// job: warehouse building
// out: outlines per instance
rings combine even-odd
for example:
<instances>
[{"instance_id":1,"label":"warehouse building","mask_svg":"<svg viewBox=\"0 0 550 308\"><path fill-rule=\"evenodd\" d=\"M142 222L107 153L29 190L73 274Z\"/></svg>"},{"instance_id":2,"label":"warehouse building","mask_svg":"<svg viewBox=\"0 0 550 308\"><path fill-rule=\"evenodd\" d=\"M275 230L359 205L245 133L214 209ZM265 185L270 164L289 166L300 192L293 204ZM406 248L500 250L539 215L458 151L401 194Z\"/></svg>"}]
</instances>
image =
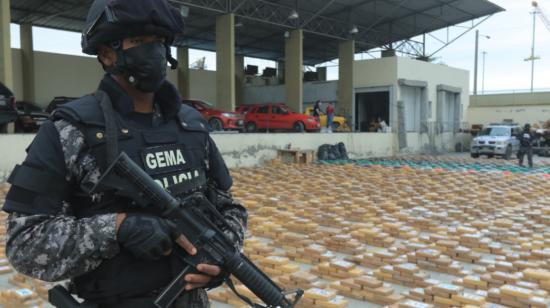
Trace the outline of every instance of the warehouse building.
<instances>
[{"instance_id":1,"label":"warehouse building","mask_svg":"<svg viewBox=\"0 0 550 308\"><path fill-rule=\"evenodd\" d=\"M189 1L172 1L187 17L187 28L185 36L177 40L177 57L181 64L169 77L179 88L184 97L198 98L215 103L219 109L234 110L237 105L264 102L283 102L299 113L316 99L336 102L337 113L345 116L353 130L361 135L338 134L329 141L347 141L353 157L453 150L466 137L457 133L466 119L469 102L468 72L427 62L425 43L410 38L467 21L489 16L502 9L488 1L446 1L438 0L416 1L289 1L204 1ZM33 26L73 31L81 30L90 1L42 1L34 0L16 1L2 0L0 8L2 41L0 48L0 80L13 89L18 98L44 105L56 96L78 96L93 92L102 72L95 59L33 51ZM330 140L311 134L290 137L279 133L267 139L251 133L245 138L225 134L220 148L225 154L234 153L235 166L253 164L275 157L274 148L285 146L290 138L297 140L303 148L313 149ZM269 85L257 85L258 76L249 76L244 68L244 56L277 61L277 67L264 74L270 80ZM216 51L217 63L215 71L189 69L189 48ZM325 81L326 70L319 68L314 81L304 75L303 67L326 62L338 58L339 76L337 81ZM379 136L367 134L369 121L379 118L387 123L389 133ZM21 49L10 50L10 21L21 26ZM375 49L381 50L381 58L370 60L354 60L354 54ZM473 22L466 32L475 27Z\"/></svg>"}]
</instances>

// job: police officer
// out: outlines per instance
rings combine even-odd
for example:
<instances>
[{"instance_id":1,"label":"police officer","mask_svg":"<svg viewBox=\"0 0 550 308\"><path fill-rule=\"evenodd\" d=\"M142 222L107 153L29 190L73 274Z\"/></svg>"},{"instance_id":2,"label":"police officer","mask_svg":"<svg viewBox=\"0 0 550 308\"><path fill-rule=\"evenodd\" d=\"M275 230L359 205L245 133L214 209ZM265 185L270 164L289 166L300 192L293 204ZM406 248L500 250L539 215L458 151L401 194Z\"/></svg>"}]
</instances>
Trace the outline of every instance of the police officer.
<instances>
[{"instance_id":1,"label":"police officer","mask_svg":"<svg viewBox=\"0 0 550 308\"><path fill-rule=\"evenodd\" d=\"M106 73L95 93L76 100L58 108L50 121L44 123L28 150L28 154L22 165L16 167L9 178L11 185L3 210L9 213L6 253L13 267L21 273L46 281L71 280L74 292L92 307L152 307L153 300L181 268L172 268L171 252L177 244L193 255L197 249L182 235L178 233L172 223L159 217L152 209L139 209L132 205L132 201L107 191L90 194L89 190L119 153L124 151L163 187L169 188L179 199L197 191L204 192L239 235L233 239L237 247L242 247L247 215L246 210L232 199L228 191L232 185L232 179L218 150L208 133L207 124L198 112L182 104L176 88L166 80L167 61L174 69L178 63L171 56L170 47L176 37L182 33L184 24L180 12L163 0L94 0L81 38L84 53L97 56ZM209 304L204 288L218 286L224 278L218 266L200 263L197 274L190 274L183 278L189 283L173 307L204 307Z\"/></svg>"},{"instance_id":2,"label":"police officer","mask_svg":"<svg viewBox=\"0 0 550 308\"><path fill-rule=\"evenodd\" d=\"M523 167L523 160L525 155L527 155L529 166L531 168L533 168L533 143L535 139L533 134L531 131L531 127L528 123L524 125L524 128L518 137L520 144L520 149L518 153L519 166Z\"/></svg>"}]
</instances>

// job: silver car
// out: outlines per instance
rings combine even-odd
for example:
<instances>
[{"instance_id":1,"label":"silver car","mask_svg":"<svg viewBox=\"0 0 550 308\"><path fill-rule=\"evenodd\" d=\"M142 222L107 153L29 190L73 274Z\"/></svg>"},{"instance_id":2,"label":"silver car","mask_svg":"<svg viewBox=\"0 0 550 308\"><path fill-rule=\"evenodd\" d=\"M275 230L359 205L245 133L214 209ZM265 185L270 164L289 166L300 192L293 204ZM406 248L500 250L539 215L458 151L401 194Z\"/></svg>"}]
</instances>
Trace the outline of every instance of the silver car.
<instances>
[{"instance_id":1,"label":"silver car","mask_svg":"<svg viewBox=\"0 0 550 308\"><path fill-rule=\"evenodd\" d=\"M483 129L476 138L473 139L471 146L471 158L477 158L481 155L487 155L488 157L492 157L496 155L501 156L506 159L510 159L514 153L518 152L520 144L518 139L516 137L521 131L521 127L517 125L497 124L491 124Z\"/></svg>"}]
</instances>

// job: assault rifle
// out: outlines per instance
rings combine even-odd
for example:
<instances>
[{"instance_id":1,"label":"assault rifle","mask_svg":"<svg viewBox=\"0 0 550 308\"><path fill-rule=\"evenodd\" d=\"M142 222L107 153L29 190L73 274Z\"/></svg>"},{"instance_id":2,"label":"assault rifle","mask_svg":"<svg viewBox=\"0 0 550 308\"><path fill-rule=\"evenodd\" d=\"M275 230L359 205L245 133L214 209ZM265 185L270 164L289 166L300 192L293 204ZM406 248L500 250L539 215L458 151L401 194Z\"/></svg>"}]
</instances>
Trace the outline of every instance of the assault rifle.
<instances>
[{"instance_id":1,"label":"assault rifle","mask_svg":"<svg viewBox=\"0 0 550 308\"><path fill-rule=\"evenodd\" d=\"M183 291L186 284L184 277L190 273L198 273L196 266L201 263L205 263L220 266L224 272L233 275L269 307L293 308L304 293L301 289L291 292L285 292L280 288L245 256L238 249L223 231L233 233L237 239L236 231L226 223L224 218L203 194L197 193L180 202L157 183L123 152L118 157L108 168L97 184L91 189L90 193L106 190L114 190L117 195L128 197L141 207L156 207L162 212L161 216L176 223L180 232L196 247L197 251L196 255L189 255L182 249L178 247L171 252L182 260L182 270L162 292L155 301L155 305L160 308L165 308L171 305ZM236 291L231 280L227 278L224 282L244 301L254 307L264 307L251 301ZM292 294L296 294L294 300L286 297Z\"/></svg>"}]
</instances>

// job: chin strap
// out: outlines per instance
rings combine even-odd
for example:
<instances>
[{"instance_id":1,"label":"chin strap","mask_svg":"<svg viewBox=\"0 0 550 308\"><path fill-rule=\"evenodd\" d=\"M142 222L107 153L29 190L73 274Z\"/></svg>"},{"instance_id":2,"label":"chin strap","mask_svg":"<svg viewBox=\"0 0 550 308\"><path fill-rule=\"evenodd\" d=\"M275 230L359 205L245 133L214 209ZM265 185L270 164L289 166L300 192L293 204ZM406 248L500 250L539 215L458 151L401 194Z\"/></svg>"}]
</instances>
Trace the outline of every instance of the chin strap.
<instances>
[{"instance_id":1,"label":"chin strap","mask_svg":"<svg viewBox=\"0 0 550 308\"><path fill-rule=\"evenodd\" d=\"M166 57L171 69L174 70L178 68L178 62L172 55L171 51L171 47L169 44L165 44L166 48Z\"/></svg>"}]
</instances>

